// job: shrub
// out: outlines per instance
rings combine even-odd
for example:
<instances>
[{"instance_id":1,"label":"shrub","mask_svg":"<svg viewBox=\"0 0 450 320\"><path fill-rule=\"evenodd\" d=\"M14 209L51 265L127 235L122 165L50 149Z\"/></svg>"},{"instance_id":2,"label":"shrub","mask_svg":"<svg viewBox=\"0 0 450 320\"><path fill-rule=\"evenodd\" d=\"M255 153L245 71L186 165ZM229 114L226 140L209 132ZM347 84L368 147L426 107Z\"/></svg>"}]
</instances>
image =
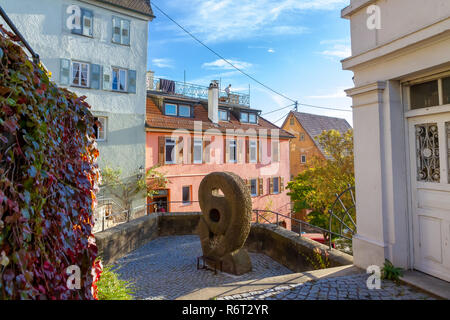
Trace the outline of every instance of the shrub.
<instances>
[{"instance_id":1,"label":"shrub","mask_svg":"<svg viewBox=\"0 0 450 320\"><path fill-rule=\"evenodd\" d=\"M93 137L94 119L84 99L67 90L59 88L49 80L49 76L44 68L29 61L24 51L8 37L0 35L0 256L0 299L94 299L92 267L98 251L91 231L93 226L93 208L99 175L96 160L98 154ZM70 290L67 285L67 266L77 265L81 272L81 290Z\"/></svg>"},{"instance_id":2,"label":"shrub","mask_svg":"<svg viewBox=\"0 0 450 320\"><path fill-rule=\"evenodd\" d=\"M103 270L99 280L97 283L98 291L98 300L133 300L134 289L132 284L129 282L124 280L120 280L117 273L113 269L112 271L112 266L106 266Z\"/></svg>"},{"instance_id":3,"label":"shrub","mask_svg":"<svg viewBox=\"0 0 450 320\"><path fill-rule=\"evenodd\" d=\"M400 277L403 276L403 269L398 267L396 267L387 259L385 259L385 262L383 267L381 271L382 271L382 279L385 279L395 281L399 281Z\"/></svg>"}]
</instances>

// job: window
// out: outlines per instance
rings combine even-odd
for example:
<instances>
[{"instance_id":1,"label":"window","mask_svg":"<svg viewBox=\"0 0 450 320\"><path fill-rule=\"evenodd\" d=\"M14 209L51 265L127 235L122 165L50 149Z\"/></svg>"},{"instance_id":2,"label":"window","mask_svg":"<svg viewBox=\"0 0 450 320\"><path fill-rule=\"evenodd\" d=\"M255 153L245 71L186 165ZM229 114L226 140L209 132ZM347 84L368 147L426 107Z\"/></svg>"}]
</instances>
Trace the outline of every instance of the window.
<instances>
[{"instance_id":1,"label":"window","mask_svg":"<svg viewBox=\"0 0 450 320\"><path fill-rule=\"evenodd\" d=\"M89 10L82 8L81 9L81 10L80 28L74 28L70 31L74 34L77 34L86 36L91 37L93 36L93 12Z\"/></svg>"},{"instance_id":2,"label":"window","mask_svg":"<svg viewBox=\"0 0 450 320\"><path fill-rule=\"evenodd\" d=\"M292 116L290 119L290 125L293 126L294 124L294 119Z\"/></svg>"},{"instance_id":3,"label":"window","mask_svg":"<svg viewBox=\"0 0 450 320\"><path fill-rule=\"evenodd\" d=\"M94 117L95 122L97 122L94 125L95 136L97 141L105 141L106 139L106 117Z\"/></svg>"},{"instance_id":4,"label":"window","mask_svg":"<svg viewBox=\"0 0 450 320\"><path fill-rule=\"evenodd\" d=\"M165 163L168 164L174 164L176 163L175 152L176 141L174 139L166 138L165 145Z\"/></svg>"},{"instance_id":5,"label":"window","mask_svg":"<svg viewBox=\"0 0 450 320\"><path fill-rule=\"evenodd\" d=\"M179 116L182 117L189 117L191 116L190 111L191 113L191 109L190 106L182 105L180 105L179 108Z\"/></svg>"},{"instance_id":6,"label":"window","mask_svg":"<svg viewBox=\"0 0 450 320\"><path fill-rule=\"evenodd\" d=\"M113 68L113 75L112 90L115 91L126 92L127 90L127 70L118 68Z\"/></svg>"},{"instance_id":7,"label":"window","mask_svg":"<svg viewBox=\"0 0 450 320\"><path fill-rule=\"evenodd\" d=\"M112 42L115 43L125 45L129 45L130 43L130 21L128 20L117 17L113 17L113 35Z\"/></svg>"},{"instance_id":8,"label":"window","mask_svg":"<svg viewBox=\"0 0 450 320\"><path fill-rule=\"evenodd\" d=\"M191 202L191 186L183 186L182 191L182 203L185 204L190 204Z\"/></svg>"},{"instance_id":9,"label":"window","mask_svg":"<svg viewBox=\"0 0 450 320\"><path fill-rule=\"evenodd\" d=\"M234 163L236 162L237 156L237 149L236 140L230 140L229 143L229 162Z\"/></svg>"},{"instance_id":10,"label":"window","mask_svg":"<svg viewBox=\"0 0 450 320\"><path fill-rule=\"evenodd\" d=\"M196 164L201 164L203 161L202 157L203 151L203 143L202 139L194 139L193 153L193 163Z\"/></svg>"},{"instance_id":11,"label":"window","mask_svg":"<svg viewBox=\"0 0 450 320\"><path fill-rule=\"evenodd\" d=\"M187 105L179 105L175 103L165 103L165 115L182 117L189 118L193 116L193 109L191 106Z\"/></svg>"},{"instance_id":12,"label":"window","mask_svg":"<svg viewBox=\"0 0 450 320\"><path fill-rule=\"evenodd\" d=\"M253 197L258 196L257 183L258 182L257 179L251 179L250 182L250 186L251 196Z\"/></svg>"},{"instance_id":13,"label":"window","mask_svg":"<svg viewBox=\"0 0 450 320\"><path fill-rule=\"evenodd\" d=\"M173 104L165 104L165 115L169 115L176 116L177 114L177 105Z\"/></svg>"},{"instance_id":14,"label":"window","mask_svg":"<svg viewBox=\"0 0 450 320\"><path fill-rule=\"evenodd\" d=\"M450 77L446 78L445 77L442 81L443 93L443 104L450 104Z\"/></svg>"},{"instance_id":15,"label":"window","mask_svg":"<svg viewBox=\"0 0 450 320\"><path fill-rule=\"evenodd\" d=\"M300 133L299 139L301 140L299 141L304 141L305 139L305 134L304 133Z\"/></svg>"},{"instance_id":16,"label":"window","mask_svg":"<svg viewBox=\"0 0 450 320\"><path fill-rule=\"evenodd\" d=\"M249 119L249 114L245 112L241 112L241 117L240 121L246 123L248 123Z\"/></svg>"},{"instance_id":17,"label":"window","mask_svg":"<svg viewBox=\"0 0 450 320\"><path fill-rule=\"evenodd\" d=\"M257 141L254 140L249 142L249 149L250 147L249 154L250 158L249 162L252 163L256 163L257 161Z\"/></svg>"},{"instance_id":18,"label":"window","mask_svg":"<svg viewBox=\"0 0 450 320\"><path fill-rule=\"evenodd\" d=\"M440 105L439 104L439 91L438 80L433 80L435 81L431 81L419 84L413 85L410 88L410 93L411 109L415 109L426 108Z\"/></svg>"},{"instance_id":19,"label":"window","mask_svg":"<svg viewBox=\"0 0 450 320\"><path fill-rule=\"evenodd\" d=\"M279 192L279 177L275 177L274 179L273 177L273 194L278 194Z\"/></svg>"},{"instance_id":20,"label":"window","mask_svg":"<svg viewBox=\"0 0 450 320\"><path fill-rule=\"evenodd\" d=\"M228 111L224 110L219 110L219 120L222 121L227 121L229 120L228 115Z\"/></svg>"},{"instance_id":21,"label":"window","mask_svg":"<svg viewBox=\"0 0 450 320\"><path fill-rule=\"evenodd\" d=\"M72 72L71 85L75 86L84 87L88 87L89 85L89 73L90 65L86 63L76 62L72 62Z\"/></svg>"},{"instance_id":22,"label":"window","mask_svg":"<svg viewBox=\"0 0 450 320\"><path fill-rule=\"evenodd\" d=\"M257 122L257 115L254 113L245 112L241 112L240 115L240 121L243 123L252 123L256 124Z\"/></svg>"},{"instance_id":23,"label":"window","mask_svg":"<svg viewBox=\"0 0 450 320\"><path fill-rule=\"evenodd\" d=\"M272 161L275 162L279 162L279 141L272 141Z\"/></svg>"},{"instance_id":24,"label":"window","mask_svg":"<svg viewBox=\"0 0 450 320\"><path fill-rule=\"evenodd\" d=\"M301 155L301 163L304 164L306 163L306 155Z\"/></svg>"}]
</instances>

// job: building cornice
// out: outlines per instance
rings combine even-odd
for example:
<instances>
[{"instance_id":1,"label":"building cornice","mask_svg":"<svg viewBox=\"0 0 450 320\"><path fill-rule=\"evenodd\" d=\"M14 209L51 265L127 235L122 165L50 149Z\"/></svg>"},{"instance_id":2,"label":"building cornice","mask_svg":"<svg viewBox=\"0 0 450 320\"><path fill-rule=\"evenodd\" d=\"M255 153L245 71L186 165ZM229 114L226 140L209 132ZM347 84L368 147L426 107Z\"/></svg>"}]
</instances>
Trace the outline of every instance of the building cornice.
<instances>
[{"instance_id":1,"label":"building cornice","mask_svg":"<svg viewBox=\"0 0 450 320\"><path fill-rule=\"evenodd\" d=\"M442 41L443 39L450 38L450 17L447 17L419 30L410 33L391 41L366 51L357 55L352 56L341 61L344 70L352 70L373 62L381 58L385 58L388 56L400 56L421 47Z\"/></svg>"},{"instance_id":2,"label":"building cornice","mask_svg":"<svg viewBox=\"0 0 450 320\"><path fill-rule=\"evenodd\" d=\"M135 18L148 21L152 21L155 17L154 15L148 15L138 11L128 8L121 6L116 5L100 0L79 0L77 1L83 2L112 11L134 17Z\"/></svg>"},{"instance_id":3,"label":"building cornice","mask_svg":"<svg viewBox=\"0 0 450 320\"><path fill-rule=\"evenodd\" d=\"M384 81L379 81L366 85L357 87L346 90L345 91L349 97L351 97L375 91L382 92L386 87L386 82Z\"/></svg>"},{"instance_id":4,"label":"building cornice","mask_svg":"<svg viewBox=\"0 0 450 320\"><path fill-rule=\"evenodd\" d=\"M341 10L341 17L346 19L350 19L350 16L354 14L356 12L367 6L368 6L376 2L376 0L352 0L350 5Z\"/></svg>"}]
</instances>

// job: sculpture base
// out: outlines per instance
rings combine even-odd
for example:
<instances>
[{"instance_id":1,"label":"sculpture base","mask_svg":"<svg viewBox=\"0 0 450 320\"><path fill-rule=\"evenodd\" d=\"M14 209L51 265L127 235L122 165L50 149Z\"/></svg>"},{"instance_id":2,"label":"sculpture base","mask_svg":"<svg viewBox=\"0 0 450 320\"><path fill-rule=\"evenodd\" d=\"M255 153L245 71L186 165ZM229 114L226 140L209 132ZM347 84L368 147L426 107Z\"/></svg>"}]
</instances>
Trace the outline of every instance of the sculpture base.
<instances>
[{"instance_id":1,"label":"sculpture base","mask_svg":"<svg viewBox=\"0 0 450 320\"><path fill-rule=\"evenodd\" d=\"M228 254L221 259L220 260L223 273L224 272L235 275L241 275L252 271L252 266L251 262L250 257L246 249L240 249L232 253ZM211 267L213 267L208 261L207 260L207 264Z\"/></svg>"}]
</instances>

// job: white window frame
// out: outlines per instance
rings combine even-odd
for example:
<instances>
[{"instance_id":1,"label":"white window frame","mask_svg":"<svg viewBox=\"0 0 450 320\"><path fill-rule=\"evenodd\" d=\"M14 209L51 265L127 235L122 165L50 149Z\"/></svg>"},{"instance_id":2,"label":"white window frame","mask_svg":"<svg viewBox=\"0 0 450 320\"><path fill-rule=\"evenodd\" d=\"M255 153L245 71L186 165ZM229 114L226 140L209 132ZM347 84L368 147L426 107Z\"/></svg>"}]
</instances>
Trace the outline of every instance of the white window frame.
<instances>
[{"instance_id":1,"label":"white window frame","mask_svg":"<svg viewBox=\"0 0 450 320\"><path fill-rule=\"evenodd\" d=\"M301 157L301 164L306 164L307 158L305 154L302 154Z\"/></svg>"},{"instance_id":2,"label":"white window frame","mask_svg":"<svg viewBox=\"0 0 450 320\"><path fill-rule=\"evenodd\" d=\"M272 182L273 180L273 194L279 194L280 192L280 178L278 177L273 177ZM277 182L277 183L274 182L278 181Z\"/></svg>"},{"instance_id":3,"label":"white window frame","mask_svg":"<svg viewBox=\"0 0 450 320\"><path fill-rule=\"evenodd\" d=\"M112 70L112 80L111 85L112 91L117 92L127 92L128 88L128 70L123 68L117 67L113 67ZM124 90L120 90L120 86L121 74L122 70L124 73L124 78L125 76L124 82L125 80L125 86ZM118 74L118 78L117 89L114 89L114 73L117 72Z\"/></svg>"},{"instance_id":4,"label":"white window frame","mask_svg":"<svg viewBox=\"0 0 450 320\"><path fill-rule=\"evenodd\" d=\"M248 118L248 123L253 124L257 124L258 121L258 117L256 113L249 113ZM251 118L251 116L254 116L255 117L255 121L254 122L250 120Z\"/></svg>"},{"instance_id":5,"label":"white window frame","mask_svg":"<svg viewBox=\"0 0 450 320\"><path fill-rule=\"evenodd\" d=\"M176 164L176 142L174 139L170 138L166 138L165 141L165 145L164 156L165 164ZM171 157L172 155L172 161L167 161L167 146L174 146L173 151Z\"/></svg>"},{"instance_id":6,"label":"white window frame","mask_svg":"<svg viewBox=\"0 0 450 320\"><path fill-rule=\"evenodd\" d=\"M178 105L173 103L165 103L164 108L164 114L170 116L177 116L178 114ZM175 112L174 114L170 113L167 113L167 105L172 106L176 107L175 108Z\"/></svg>"},{"instance_id":7,"label":"white window frame","mask_svg":"<svg viewBox=\"0 0 450 320\"><path fill-rule=\"evenodd\" d=\"M89 37L93 37L93 17L87 17L83 15L82 18L82 35ZM86 20L89 20L90 22L90 26L88 29L86 26Z\"/></svg>"},{"instance_id":8,"label":"white window frame","mask_svg":"<svg viewBox=\"0 0 450 320\"><path fill-rule=\"evenodd\" d=\"M235 140L229 140L229 163L236 163L237 161L237 151L238 153L237 146L237 141ZM231 159L232 152L231 151L234 147L235 152L234 153L234 159Z\"/></svg>"},{"instance_id":9,"label":"white window frame","mask_svg":"<svg viewBox=\"0 0 450 320\"><path fill-rule=\"evenodd\" d=\"M191 107L188 105L180 105L182 104L178 105L177 112L179 117L186 118L190 118L191 116ZM187 116L181 115L181 112L180 112L182 108L187 108L185 109L189 110L189 115Z\"/></svg>"},{"instance_id":10,"label":"white window frame","mask_svg":"<svg viewBox=\"0 0 450 320\"><path fill-rule=\"evenodd\" d=\"M71 61L71 65L70 72L71 72L70 77L70 85L75 87L88 88L90 87L90 64L85 62L75 61ZM82 71L82 69L83 65L87 66L87 83L86 85L82 85L81 83L82 75L81 77ZM79 65L80 69L79 70L79 79L78 83L74 83L74 65Z\"/></svg>"},{"instance_id":11,"label":"white window frame","mask_svg":"<svg viewBox=\"0 0 450 320\"><path fill-rule=\"evenodd\" d=\"M198 139L194 138L193 153L193 163L196 164L202 164L203 162L203 143L202 139ZM196 153L195 154L196 147L200 146L200 159L196 159L195 157Z\"/></svg>"},{"instance_id":12,"label":"white window frame","mask_svg":"<svg viewBox=\"0 0 450 320\"><path fill-rule=\"evenodd\" d=\"M258 179L250 179L250 192L252 197L254 197L258 196ZM255 193L252 192L252 182L256 183L255 184Z\"/></svg>"},{"instance_id":13,"label":"white window frame","mask_svg":"<svg viewBox=\"0 0 450 320\"><path fill-rule=\"evenodd\" d=\"M258 145L256 140L250 140L249 143L249 162L252 163L257 163L258 153ZM254 149L254 159L252 159L252 149Z\"/></svg>"},{"instance_id":14,"label":"white window frame","mask_svg":"<svg viewBox=\"0 0 450 320\"><path fill-rule=\"evenodd\" d=\"M240 122L245 123L249 123L249 113L247 112L241 112L240 115ZM244 115L246 115L246 119L248 120L244 121L243 116Z\"/></svg>"},{"instance_id":15,"label":"white window frame","mask_svg":"<svg viewBox=\"0 0 450 320\"><path fill-rule=\"evenodd\" d=\"M220 110L219 108L219 120L222 121L229 121L228 115L228 111L224 110ZM225 114L225 118L227 119L224 119L220 116L223 114Z\"/></svg>"},{"instance_id":16,"label":"white window frame","mask_svg":"<svg viewBox=\"0 0 450 320\"><path fill-rule=\"evenodd\" d=\"M96 118L98 122L100 122L102 126L103 130L102 129L103 135L103 137L100 137L100 131L97 127L96 140L97 141L106 141L107 135L107 117L100 116L96 116L93 118Z\"/></svg>"},{"instance_id":17,"label":"white window frame","mask_svg":"<svg viewBox=\"0 0 450 320\"><path fill-rule=\"evenodd\" d=\"M126 46L130 46L131 40L131 21L117 16L113 16L112 25L112 38L111 42L117 44ZM120 40L115 42L114 38L114 34L115 28L114 23L114 19L116 19L119 21L120 35ZM124 40L126 37L123 36L124 26L124 22L128 22L128 43L125 43Z\"/></svg>"}]
</instances>

